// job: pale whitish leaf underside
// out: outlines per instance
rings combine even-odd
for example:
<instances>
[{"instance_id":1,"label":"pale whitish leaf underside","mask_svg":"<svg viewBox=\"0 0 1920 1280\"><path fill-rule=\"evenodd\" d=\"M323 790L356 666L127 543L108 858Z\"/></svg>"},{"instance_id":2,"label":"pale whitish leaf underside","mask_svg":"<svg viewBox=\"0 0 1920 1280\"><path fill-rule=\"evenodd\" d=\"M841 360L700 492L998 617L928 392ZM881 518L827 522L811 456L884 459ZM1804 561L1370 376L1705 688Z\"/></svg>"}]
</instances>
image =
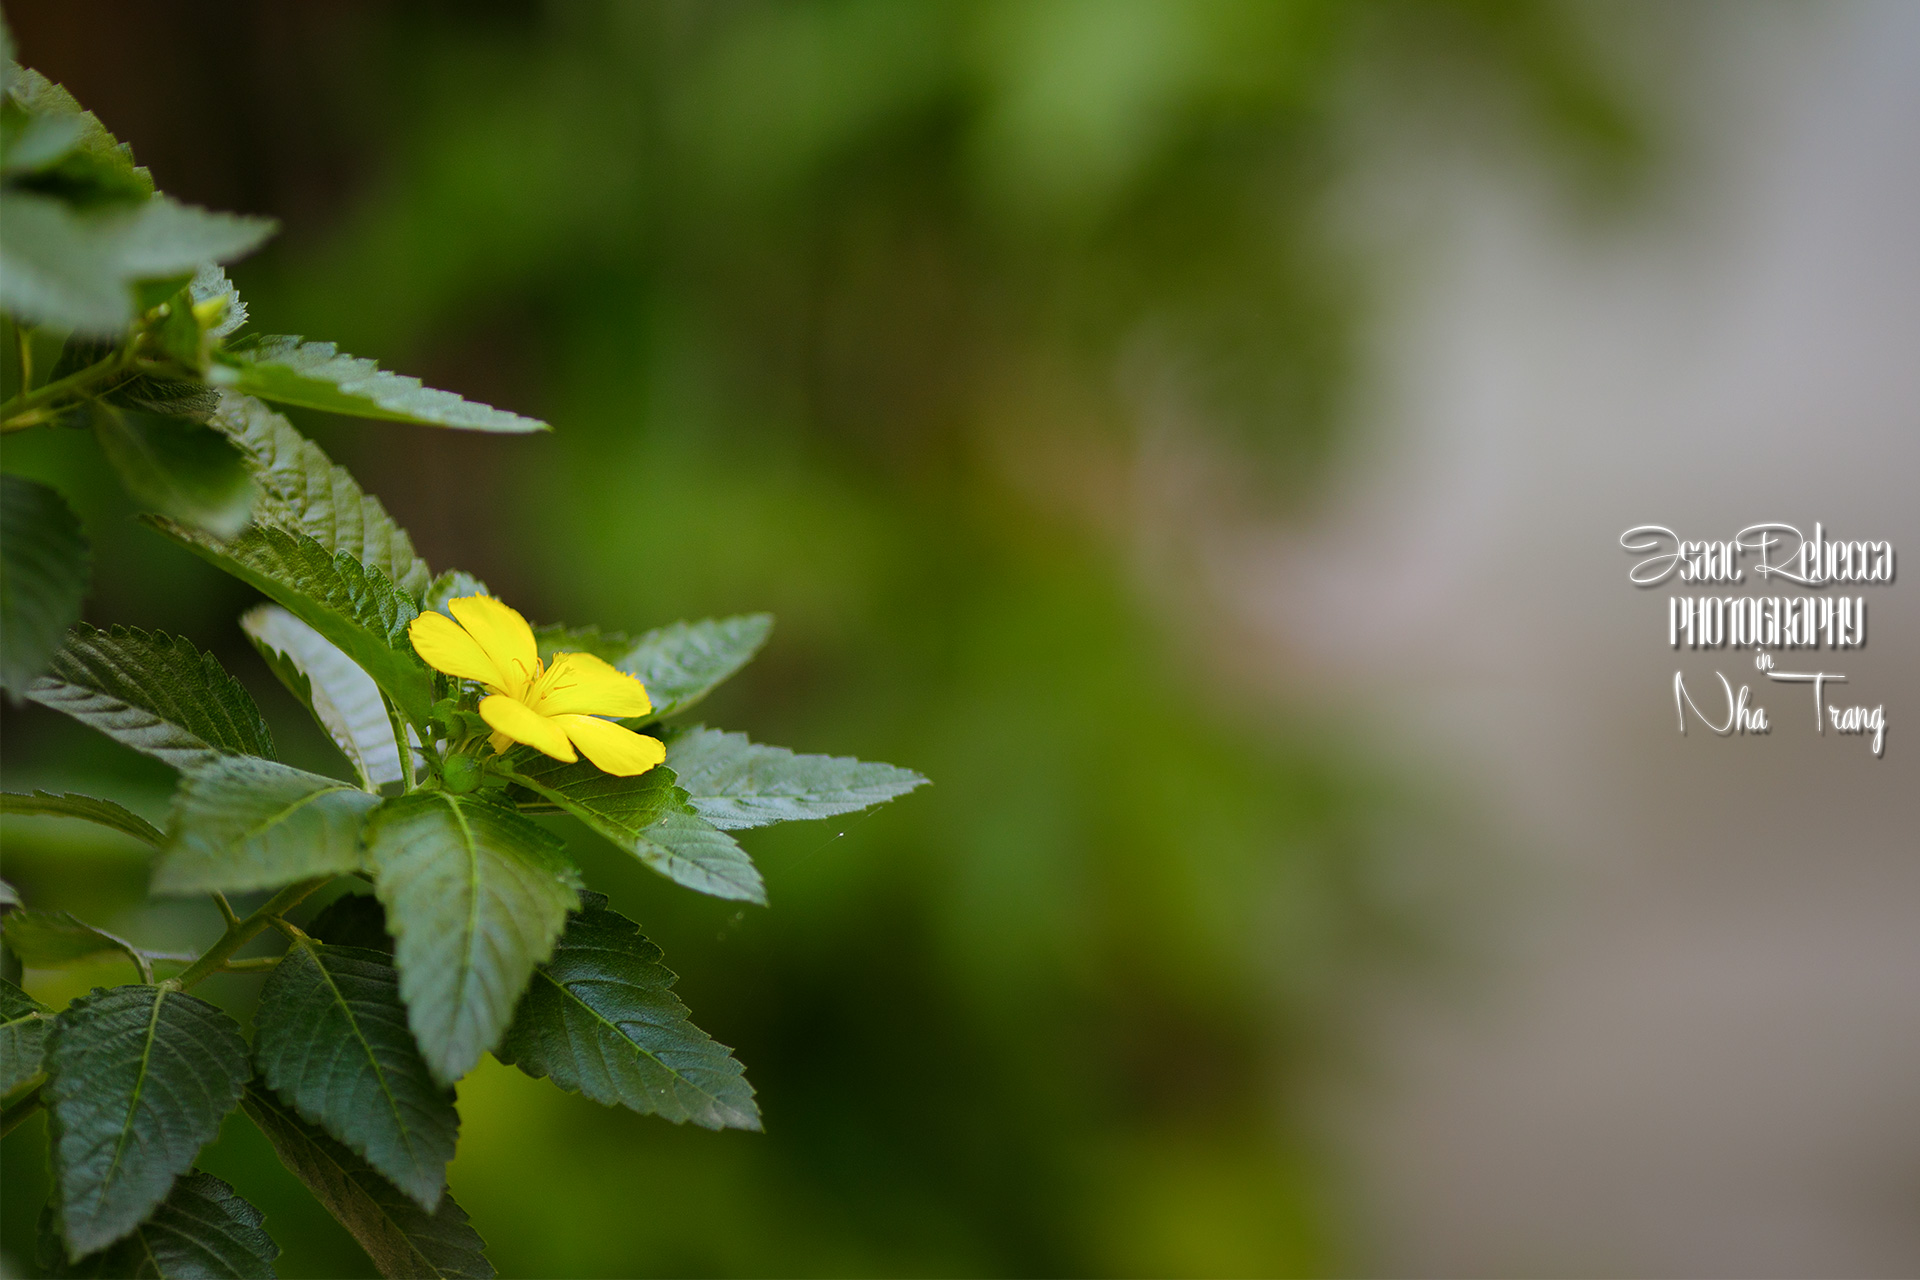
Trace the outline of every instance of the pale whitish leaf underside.
<instances>
[{"instance_id":1,"label":"pale whitish leaf underside","mask_svg":"<svg viewBox=\"0 0 1920 1280\"><path fill-rule=\"evenodd\" d=\"M392 722L376 685L356 663L319 633L280 606L267 604L248 611L240 620L243 629L285 685L308 705L317 721L352 763L364 786L371 791L402 780L403 774Z\"/></svg>"}]
</instances>

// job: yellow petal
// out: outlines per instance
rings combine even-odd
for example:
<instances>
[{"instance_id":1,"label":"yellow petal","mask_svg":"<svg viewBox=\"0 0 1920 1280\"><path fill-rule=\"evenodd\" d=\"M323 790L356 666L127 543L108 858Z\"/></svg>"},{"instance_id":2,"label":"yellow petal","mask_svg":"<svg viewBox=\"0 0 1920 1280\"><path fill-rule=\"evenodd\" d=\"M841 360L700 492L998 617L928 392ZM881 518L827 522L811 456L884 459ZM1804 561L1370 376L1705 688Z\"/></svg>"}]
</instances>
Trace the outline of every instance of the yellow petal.
<instances>
[{"instance_id":1,"label":"yellow petal","mask_svg":"<svg viewBox=\"0 0 1920 1280\"><path fill-rule=\"evenodd\" d=\"M451 600L448 606L454 617L470 634L510 683L499 685L503 691L516 696L524 695L527 684L536 678L540 671L536 641L529 625L517 611L492 597L477 595Z\"/></svg>"},{"instance_id":2,"label":"yellow petal","mask_svg":"<svg viewBox=\"0 0 1920 1280\"><path fill-rule=\"evenodd\" d=\"M556 759L567 762L574 762L578 757L561 725L554 720L536 713L524 704L508 696L496 694L480 700L479 713L492 728L517 742L531 746Z\"/></svg>"},{"instance_id":3,"label":"yellow petal","mask_svg":"<svg viewBox=\"0 0 1920 1280\"><path fill-rule=\"evenodd\" d=\"M633 776L642 774L665 760L665 744L658 739L638 733L608 721L584 715L565 714L554 717L554 721L595 766L607 773L619 776Z\"/></svg>"},{"instance_id":4,"label":"yellow petal","mask_svg":"<svg viewBox=\"0 0 1920 1280\"><path fill-rule=\"evenodd\" d=\"M580 714L616 716L639 716L651 711L651 704L645 689L639 680L592 654L570 652L555 655L551 666L529 696L529 703L545 715Z\"/></svg>"},{"instance_id":5,"label":"yellow petal","mask_svg":"<svg viewBox=\"0 0 1920 1280\"><path fill-rule=\"evenodd\" d=\"M409 626L409 637L417 654L432 667L449 675L478 681L497 688L506 687L506 677L474 638L456 622L437 612L427 612L415 618Z\"/></svg>"}]
</instances>

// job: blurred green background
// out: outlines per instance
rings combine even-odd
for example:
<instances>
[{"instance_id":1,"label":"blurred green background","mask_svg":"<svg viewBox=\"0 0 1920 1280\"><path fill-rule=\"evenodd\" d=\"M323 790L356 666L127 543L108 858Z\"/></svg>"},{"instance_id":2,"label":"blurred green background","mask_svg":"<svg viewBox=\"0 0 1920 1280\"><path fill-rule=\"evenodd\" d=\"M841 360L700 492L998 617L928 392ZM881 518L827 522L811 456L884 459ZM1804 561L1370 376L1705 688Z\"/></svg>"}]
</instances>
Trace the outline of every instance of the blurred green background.
<instances>
[{"instance_id":1,"label":"blurred green background","mask_svg":"<svg viewBox=\"0 0 1920 1280\"><path fill-rule=\"evenodd\" d=\"M767 1134L708 1133L603 1109L487 1061L461 1088L464 1137L450 1180L504 1275L1318 1274L1354 1266L1366 1222L1314 1110L1324 1080L1366 1070L1351 1014L1373 991L1448 964L1473 866L1460 817L1259 674L1155 505L1171 438L1208 459L1209 500L1276 514L1309 510L1357 424L1369 366L1365 322L1394 269L1350 233L1342 193L1404 157L1539 167L1587 203L1628 191L1649 150L1583 9L1499 1L1399 4L1049 0L1043 3L15 4L7 8L23 60L68 85L182 199L282 218L283 236L234 272L260 330L322 337L440 386L553 421L552 437L500 439L306 416L299 420L393 509L435 568L467 568L532 617L638 630L679 618L766 608L780 620L770 647L703 717L773 743L911 765L935 784L867 818L754 834L773 906L744 910L669 887L574 826L566 832L590 879L665 948L699 1024L736 1049L761 1094ZM234 625L245 591L137 526L85 438L8 438L6 468L54 480L81 506L101 559L87 617L180 631L213 649L257 693L294 763L343 768L254 657ZM46 819L6 825L5 872L37 906L72 908L161 946L205 941L218 930L210 906L146 904L139 851ZM6 784L96 790L162 815L169 774L35 707L4 709ZM237 1116L201 1162L265 1208L286 1276L365 1274L368 1265ZM40 1120L6 1140L0 1248L23 1275L45 1179ZM29 974L35 994L58 1003L116 971Z\"/></svg>"}]
</instances>

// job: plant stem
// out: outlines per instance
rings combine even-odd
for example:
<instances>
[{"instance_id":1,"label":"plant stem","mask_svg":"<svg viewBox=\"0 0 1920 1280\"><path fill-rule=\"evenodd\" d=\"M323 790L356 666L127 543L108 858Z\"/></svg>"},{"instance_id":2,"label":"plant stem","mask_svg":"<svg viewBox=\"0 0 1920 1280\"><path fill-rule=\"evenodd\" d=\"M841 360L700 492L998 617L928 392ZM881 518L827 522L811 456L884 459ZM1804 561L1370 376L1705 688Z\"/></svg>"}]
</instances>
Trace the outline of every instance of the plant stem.
<instances>
[{"instance_id":1,"label":"plant stem","mask_svg":"<svg viewBox=\"0 0 1920 1280\"><path fill-rule=\"evenodd\" d=\"M39 1109L43 1103L42 1092L44 1086L36 1086L32 1091L13 1103L5 1107L4 1113L0 1115L0 1137L7 1135Z\"/></svg>"},{"instance_id":2,"label":"plant stem","mask_svg":"<svg viewBox=\"0 0 1920 1280\"><path fill-rule=\"evenodd\" d=\"M211 895L224 920L226 927L230 928L240 923L239 918L224 894L218 891L213 891Z\"/></svg>"},{"instance_id":3,"label":"plant stem","mask_svg":"<svg viewBox=\"0 0 1920 1280\"><path fill-rule=\"evenodd\" d=\"M254 973L268 971L280 963L280 956L271 956L234 960L230 960L221 966L220 973Z\"/></svg>"},{"instance_id":4,"label":"plant stem","mask_svg":"<svg viewBox=\"0 0 1920 1280\"><path fill-rule=\"evenodd\" d=\"M131 359L131 348L122 348L109 357L31 391L25 391L0 406L0 432L11 431L34 425L41 419L33 411L64 396L78 394L122 372Z\"/></svg>"},{"instance_id":5,"label":"plant stem","mask_svg":"<svg viewBox=\"0 0 1920 1280\"><path fill-rule=\"evenodd\" d=\"M274 917L285 911L328 882L333 877L327 876L297 883L282 890L248 916L229 926L221 937L187 969L169 981L179 989L188 989L227 964L234 953L273 923Z\"/></svg>"}]
</instances>

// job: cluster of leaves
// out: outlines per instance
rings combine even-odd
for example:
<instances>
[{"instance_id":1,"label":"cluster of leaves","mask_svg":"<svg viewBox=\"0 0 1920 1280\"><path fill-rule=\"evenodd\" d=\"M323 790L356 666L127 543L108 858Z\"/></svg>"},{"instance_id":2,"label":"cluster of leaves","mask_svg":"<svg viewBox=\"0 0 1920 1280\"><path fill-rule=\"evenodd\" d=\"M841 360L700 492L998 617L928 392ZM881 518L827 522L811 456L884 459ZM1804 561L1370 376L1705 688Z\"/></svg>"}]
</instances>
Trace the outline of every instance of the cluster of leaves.
<instances>
[{"instance_id":1,"label":"cluster of leaves","mask_svg":"<svg viewBox=\"0 0 1920 1280\"><path fill-rule=\"evenodd\" d=\"M54 1274L269 1276L276 1251L257 1210L193 1163L234 1107L244 1109L290 1168L391 1277L492 1275L479 1237L445 1188L459 1127L454 1086L485 1053L599 1102L710 1128L759 1128L759 1112L739 1062L691 1022L656 946L582 883L560 840L527 814L569 813L662 875L703 894L764 903L762 878L730 831L855 811L907 792L923 779L896 767L793 753L705 727L667 726L755 655L771 627L764 614L673 625L633 638L588 629L540 628L541 653L590 650L643 682L655 709L626 725L664 740L667 764L627 778L518 747L456 771L449 744L472 737L475 688L424 665L407 639L412 619L486 587L464 572L432 573L383 506L262 400L430 425L523 433L545 424L468 402L297 337L235 338L246 309L218 265L258 246L271 224L189 208L159 193L128 151L61 88L5 59L0 93L0 290L10 382L0 427L90 429L153 528L268 597L240 620L256 649L345 755L351 781L281 764L267 723L240 683L183 637L79 623L90 553L78 516L52 487L4 477L4 686L180 771L164 831L107 798L5 793L0 811L87 819L152 845L156 894L210 894L227 927L204 952L157 953L61 912L31 910L4 888L8 976L119 952L140 981L94 992L57 1012L0 979L0 1082L8 1129L45 1108L55 1191L43 1219L41 1264ZM251 1032L190 989L217 972L266 973ZM293 908L344 877L350 889L298 924ZM238 957L261 936L285 938L283 955ZM227 894L269 895L243 916Z\"/></svg>"}]
</instances>

